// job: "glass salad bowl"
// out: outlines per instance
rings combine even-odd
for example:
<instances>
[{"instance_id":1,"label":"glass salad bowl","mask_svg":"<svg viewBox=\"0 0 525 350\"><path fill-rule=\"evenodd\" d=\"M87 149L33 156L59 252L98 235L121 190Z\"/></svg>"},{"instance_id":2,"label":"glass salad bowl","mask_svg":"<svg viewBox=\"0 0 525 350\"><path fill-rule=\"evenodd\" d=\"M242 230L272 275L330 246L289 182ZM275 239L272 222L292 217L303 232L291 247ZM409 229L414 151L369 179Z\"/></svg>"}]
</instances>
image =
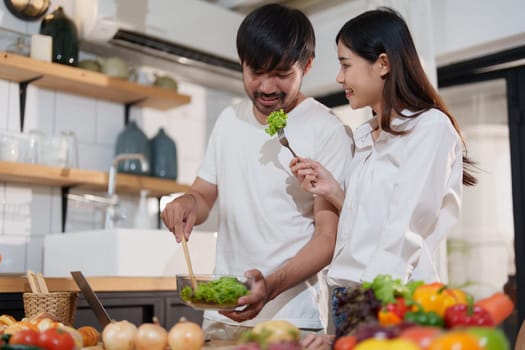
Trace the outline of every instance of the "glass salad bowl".
<instances>
[{"instance_id":1,"label":"glass salad bowl","mask_svg":"<svg viewBox=\"0 0 525 350\"><path fill-rule=\"evenodd\" d=\"M192 281L189 275L176 275L177 291L182 301L187 305L195 309L202 310L215 310L219 311L238 310L244 307L237 304L237 299L242 296L248 294L250 289L250 283L245 277L228 275L201 274L195 276L197 287L195 291L192 285Z\"/></svg>"}]
</instances>

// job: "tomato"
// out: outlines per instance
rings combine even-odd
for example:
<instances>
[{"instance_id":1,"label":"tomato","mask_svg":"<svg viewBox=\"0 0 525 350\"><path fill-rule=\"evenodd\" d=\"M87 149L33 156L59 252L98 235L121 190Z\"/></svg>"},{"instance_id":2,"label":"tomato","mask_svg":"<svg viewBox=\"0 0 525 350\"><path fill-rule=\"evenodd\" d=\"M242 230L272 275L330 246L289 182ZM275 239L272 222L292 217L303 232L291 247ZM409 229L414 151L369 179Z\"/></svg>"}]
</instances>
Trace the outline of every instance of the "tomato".
<instances>
[{"instance_id":1,"label":"tomato","mask_svg":"<svg viewBox=\"0 0 525 350\"><path fill-rule=\"evenodd\" d=\"M352 350L355 346L357 342L357 340L355 336L341 336L335 341L334 346L334 350Z\"/></svg>"},{"instance_id":2,"label":"tomato","mask_svg":"<svg viewBox=\"0 0 525 350\"><path fill-rule=\"evenodd\" d=\"M39 336L39 332L31 329L24 329L26 330L21 330L16 332L12 334L9 340L9 344L14 344L33 345L37 345L38 343Z\"/></svg>"},{"instance_id":3,"label":"tomato","mask_svg":"<svg viewBox=\"0 0 525 350\"><path fill-rule=\"evenodd\" d=\"M427 349L432 341L441 331L441 329L437 327L413 326L401 332L399 337L405 339L413 341L416 344L422 349Z\"/></svg>"},{"instance_id":4,"label":"tomato","mask_svg":"<svg viewBox=\"0 0 525 350\"><path fill-rule=\"evenodd\" d=\"M66 331L59 328L50 328L40 333L38 342L38 346L43 348L47 350L73 350L75 347L75 341L73 337Z\"/></svg>"}]
</instances>

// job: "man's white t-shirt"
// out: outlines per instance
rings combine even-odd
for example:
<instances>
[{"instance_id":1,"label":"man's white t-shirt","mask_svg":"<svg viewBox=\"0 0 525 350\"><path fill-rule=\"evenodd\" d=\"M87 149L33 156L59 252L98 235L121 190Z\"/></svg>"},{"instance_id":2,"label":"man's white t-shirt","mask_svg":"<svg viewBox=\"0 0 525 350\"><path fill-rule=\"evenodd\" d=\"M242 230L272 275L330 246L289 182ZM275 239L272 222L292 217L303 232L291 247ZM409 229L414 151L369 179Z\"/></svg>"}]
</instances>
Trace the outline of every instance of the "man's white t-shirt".
<instances>
[{"instance_id":1,"label":"man's white t-shirt","mask_svg":"<svg viewBox=\"0 0 525 350\"><path fill-rule=\"evenodd\" d=\"M265 131L266 125L261 124L254 118L251 101L245 101L224 110L216 121L198 177L218 187L219 221L215 269L217 274L243 275L246 270L257 268L266 276L295 256L312 237L314 230L313 209L314 199L312 194L304 191L289 169L289 163L292 158L291 152L280 144L277 135L271 137ZM285 132L291 146L299 156L316 160L325 166L342 184L352 156L352 140L346 128L328 108L311 98L307 98L289 113ZM262 321L272 319L288 320L300 328L323 328L319 318L317 277L315 276L283 293L267 304L256 318L240 324L244 326L252 326ZM205 318L229 324L239 324L217 313L207 310Z\"/></svg>"}]
</instances>

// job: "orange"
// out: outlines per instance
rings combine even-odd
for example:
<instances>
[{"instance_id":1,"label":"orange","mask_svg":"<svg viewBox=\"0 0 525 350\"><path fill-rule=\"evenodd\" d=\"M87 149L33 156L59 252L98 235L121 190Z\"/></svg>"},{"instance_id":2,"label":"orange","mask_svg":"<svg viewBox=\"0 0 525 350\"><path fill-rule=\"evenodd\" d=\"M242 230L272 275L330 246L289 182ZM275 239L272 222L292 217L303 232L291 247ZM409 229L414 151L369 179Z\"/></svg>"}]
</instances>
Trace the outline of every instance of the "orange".
<instances>
[{"instance_id":1,"label":"orange","mask_svg":"<svg viewBox=\"0 0 525 350\"><path fill-rule=\"evenodd\" d=\"M478 341L475 337L467 333L458 331L452 331L439 336L432 341L429 346L427 350L483 350Z\"/></svg>"}]
</instances>

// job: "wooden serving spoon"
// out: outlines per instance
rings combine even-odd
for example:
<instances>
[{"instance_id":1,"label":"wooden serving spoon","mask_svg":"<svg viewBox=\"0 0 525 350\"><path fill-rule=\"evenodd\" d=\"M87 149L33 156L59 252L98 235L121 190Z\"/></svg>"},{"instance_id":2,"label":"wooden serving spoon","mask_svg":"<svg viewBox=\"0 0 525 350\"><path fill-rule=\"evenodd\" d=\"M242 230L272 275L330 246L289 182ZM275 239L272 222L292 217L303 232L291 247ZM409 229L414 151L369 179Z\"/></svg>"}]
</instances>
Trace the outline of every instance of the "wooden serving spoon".
<instances>
[{"instance_id":1,"label":"wooden serving spoon","mask_svg":"<svg viewBox=\"0 0 525 350\"><path fill-rule=\"evenodd\" d=\"M189 251L187 246L187 242L185 237L183 233L182 238L183 239L181 239L185 257L186 262L191 282L194 293L195 292L197 288L197 281L193 272L192 266L190 258Z\"/></svg>"}]
</instances>

